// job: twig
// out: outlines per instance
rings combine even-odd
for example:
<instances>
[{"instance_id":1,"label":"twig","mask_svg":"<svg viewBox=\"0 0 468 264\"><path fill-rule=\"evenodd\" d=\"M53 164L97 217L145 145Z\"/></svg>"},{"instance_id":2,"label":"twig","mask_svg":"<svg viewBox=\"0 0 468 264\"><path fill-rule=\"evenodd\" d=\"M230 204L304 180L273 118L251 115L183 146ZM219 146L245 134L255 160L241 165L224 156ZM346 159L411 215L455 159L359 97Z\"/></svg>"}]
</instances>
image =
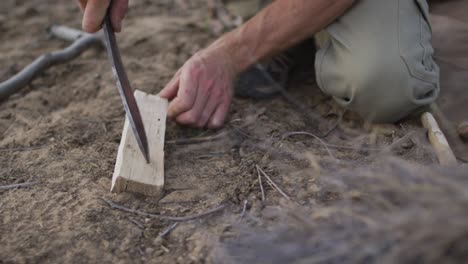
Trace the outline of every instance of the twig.
<instances>
[{"instance_id":1,"label":"twig","mask_svg":"<svg viewBox=\"0 0 468 264\"><path fill-rule=\"evenodd\" d=\"M421 118L423 125L428 131L429 140L433 147L437 155L440 165L457 165L457 161L455 156L445 136L441 130L437 122L432 114L428 112L424 112Z\"/></svg>"},{"instance_id":2,"label":"twig","mask_svg":"<svg viewBox=\"0 0 468 264\"><path fill-rule=\"evenodd\" d=\"M68 41L73 42L85 36L89 36L93 34L91 34L72 28L66 26L56 25L52 25L48 30L48 31L51 35L60 39Z\"/></svg>"},{"instance_id":3,"label":"twig","mask_svg":"<svg viewBox=\"0 0 468 264\"><path fill-rule=\"evenodd\" d=\"M166 247L163 245L161 245L161 247L166 253L170 253L170 250Z\"/></svg>"},{"instance_id":4,"label":"twig","mask_svg":"<svg viewBox=\"0 0 468 264\"><path fill-rule=\"evenodd\" d=\"M262 174L268 181L282 196L288 200L292 200L291 199L275 182L257 165L256 166L257 170L259 170Z\"/></svg>"},{"instance_id":5,"label":"twig","mask_svg":"<svg viewBox=\"0 0 468 264\"><path fill-rule=\"evenodd\" d=\"M179 145L183 145L196 144L205 142L214 141L226 136L228 133L228 131L226 131L215 135L203 137L198 137L186 139L182 139L166 141L166 144Z\"/></svg>"},{"instance_id":6,"label":"twig","mask_svg":"<svg viewBox=\"0 0 468 264\"><path fill-rule=\"evenodd\" d=\"M13 152L24 151L37 150L45 147L48 145L43 145L39 146L26 147L12 148L0 148L0 152Z\"/></svg>"},{"instance_id":7,"label":"twig","mask_svg":"<svg viewBox=\"0 0 468 264\"><path fill-rule=\"evenodd\" d=\"M319 137L311 133L307 132L300 131L298 132L290 132L283 134L282 139L297 135L305 135L310 136L314 138L320 142L324 147L328 153L331 158L336 159L330 150L327 143L326 143Z\"/></svg>"},{"instance_id":8,"label":"twig","mask_svg":"<svg viewBox=\"0 0 468 264\"><path fill-rule=\"evenodd\" d=\"M346 110L344 110L343 113L341 113L337 121L336 122L327 132L323 133L322 138L325 138L329 136L339 125L343 119L344 116L346 112Z\"/></svg>"},{"instance_id":9,"label":"twig","mask_svg":"<svg viewBox=\"0 0 468 264\"><path fill-rule=\"evenodd\" d=\"M139 222L135 219L128 217L128 218L130 221L141 229L144 229L144 225Z\"/></svg>"},{"instance_id":10,"label":"twig","mask_svg":"<svg viewBox=\"0 0 468 264\"><path fill-rule=\"evenodd\" d=\"M258 179L259 183L262 196L262 201L265 201L265 194L263 185L260 172L258 168L258 166L256 166L257 173L258 175Z\"/></svg>"},{"instance_id":11,"label":"twig","mask_svg":"<svg viewBox=\"0 0 468 264\"><path fill-rule=\"evenodd\" d=\"M384 148L381 152L386 153L384 152L390 151L399 145L403 142L408 139L411 140L411 136L416 132L414 131L410 131L405 135L394 142L390 145Z\"/></svg>"},{"instance_id":12,"label":"twig","mask_svg":"<svg viewBox=\"0 0 468 264\"><path fill-rule=\"evenodd\" d=\"M246 212L247 208L248 201L246 200L244 200L243 208L240 216L238 221L240 222L244 217Z\"/></svg>"},{"instance_id":13,"label":"twig","mask_svg":"<svg viewBox=\"0 0 468 264\"><path fill-rule=\"evenodd\" d=\"M171 216L166 216L157 214L153 214L145 212L138 210L128 208L117 204L113 202L110 199L103 197L101 199L108 204L111 208L139 215L151 218L157 218L157 219L173 221L178 222L184 222L204 217L208 215L213 214L222 210L226 208L226 205L222 205L215 208L209 210L205 212L194 215L181 217Z\"/></svg>"},{"instance_id":14,"label":"twig","mask_svg":"<svg viewBox=\"0 0 468 264\"><path fill-rule=\"evenodd\" d=\"M166 236L171 232L178 226L179 222L177 222L172 224L161 233L159 235L160 238L162 238Z\"/></svg>"},{"instance_id":15,"label":"twig","mask_svg":"<svg viewBox=\"0 0 468 264\"><path fill-rule=\"evenodd\" d=\"M104 45L100 34L87 34L82 37L77 39L72 45L63 50L50 52L43 55L38 58L19 72L6 81L0 83L0 100L4 100L14 93L18 92L28 84L41 73L55 64L64 63L69 61L79 56L82 52L95 45Z\"/></svg>"},{"instance_id":16,"label":"twig","mask_svg":"<svg viewBox=\"0 0 468 264\"><path fill-rule=\"evenodd\" d=\"M0 186L0 190L9 190L19 188L26 188L37 184L37 182L27 182L25 183L15 184L3 186Z\"/></svg>"}]
</instances>

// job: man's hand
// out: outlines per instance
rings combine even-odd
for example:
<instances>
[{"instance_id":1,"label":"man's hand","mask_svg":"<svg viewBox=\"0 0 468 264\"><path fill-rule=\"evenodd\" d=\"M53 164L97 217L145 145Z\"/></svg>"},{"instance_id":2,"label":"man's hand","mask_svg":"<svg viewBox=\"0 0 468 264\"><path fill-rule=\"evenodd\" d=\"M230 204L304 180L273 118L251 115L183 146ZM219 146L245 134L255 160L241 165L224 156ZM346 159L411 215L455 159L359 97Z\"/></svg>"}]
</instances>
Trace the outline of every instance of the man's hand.
<instances>
[{"instance_id":1,"label":"man's hand","mask_svg":"<svg viewBox=\"0 0 468 264\"><path fill-rule=\"evenodd\" d=\"M232 88L236 72L232 66L232 60L226 52L209 47L205 50L198 52L182 66L165 88L160 92L160 96L171 100L168 111L168 116L172 119L183 125L187 125L201 128L205 127L212 128L218 128L222 126L228 112L231 102L233 93Z\"/></svg>"},{"instance_id":2,"label":"man's hand","mask_svg":"<svg viewBox=\"0 0 468 264\"><path fill-rule=\"evenodd\" d=\"M100 29L108 8L110 4L111 0L77 0L81 8L84 13L82 24L83 30L89 33L94 33ZM124 18L128 8L128 0L112 0L112 4L110 12L110 17L114 31L116 32L120 32L122 27L122 21Z\"/></svg>"}]
</instances>

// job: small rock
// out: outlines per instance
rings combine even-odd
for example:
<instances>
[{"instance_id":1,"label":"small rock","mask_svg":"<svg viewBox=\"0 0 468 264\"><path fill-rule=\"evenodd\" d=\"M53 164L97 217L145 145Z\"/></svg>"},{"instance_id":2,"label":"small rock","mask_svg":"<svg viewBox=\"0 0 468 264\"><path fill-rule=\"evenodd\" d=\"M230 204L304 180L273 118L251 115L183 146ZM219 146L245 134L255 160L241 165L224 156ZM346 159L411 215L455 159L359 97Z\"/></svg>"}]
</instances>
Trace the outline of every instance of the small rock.
<instances>
[{"instance_id":1,"label":"small rock","mask_svg":"<svg viewBox=\"0 0 468 264\"><path fill-rule=\"evenodd\" d=\"M468 121L464 121L466 122L462 122L459 126L458 129L458 133L460 137L466 140L468 140Z\"/></svg>"}]
</instances>

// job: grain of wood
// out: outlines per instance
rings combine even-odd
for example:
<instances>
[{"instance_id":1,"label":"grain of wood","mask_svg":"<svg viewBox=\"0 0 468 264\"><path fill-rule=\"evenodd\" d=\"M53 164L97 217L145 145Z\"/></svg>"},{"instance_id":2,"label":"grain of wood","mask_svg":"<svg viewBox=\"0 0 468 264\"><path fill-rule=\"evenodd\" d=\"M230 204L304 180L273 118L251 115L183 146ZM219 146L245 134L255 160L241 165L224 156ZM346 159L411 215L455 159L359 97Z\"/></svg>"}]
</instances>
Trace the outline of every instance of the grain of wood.
<instances>
[{"instance_id":1,"label":"grain of wood","mask_svg":"<svg viewBox=\"0 0 468 264\"><path fill-rule=\"evenodd\" d=\"M428 131L428 136L431 143L437 155L440 165L457 165L457 161L455 156L445 136L441 130L434 116L430 113L427 112L422 115L422 121L423 125Z\"/></svg>"},{"instance_id":2,"label":"grain of wood","mask_svg":"<svg viewBox=\"0 0 468 264\"><path fill-rule=\"evenodd\" d=\"M121 141L118 152L111 188L112 192L129 192L140 193L148 196L159 197L163 195L164 181L164 146L166 121L168 102L158 96L152 95L136 90L135 95L144 124L148 140L150 163L147 163L138 146L135 136L127 118L126 117Z\"/></svg>"}]
</instances>

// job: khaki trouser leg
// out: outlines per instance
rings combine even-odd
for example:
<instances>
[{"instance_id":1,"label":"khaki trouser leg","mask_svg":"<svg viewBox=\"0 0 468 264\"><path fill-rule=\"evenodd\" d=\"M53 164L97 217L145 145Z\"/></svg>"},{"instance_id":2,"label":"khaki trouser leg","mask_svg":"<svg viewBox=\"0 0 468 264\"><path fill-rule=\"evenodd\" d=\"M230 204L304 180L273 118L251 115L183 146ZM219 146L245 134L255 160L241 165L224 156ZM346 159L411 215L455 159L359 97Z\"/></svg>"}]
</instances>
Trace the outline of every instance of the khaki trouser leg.
<instances>
[{"instance_id":1,"label":"khaki trouser leg","mask_svg":"<svg viewBox=\"0 0 468 264\"><path fill-rule=\"evenodd\" d=\"M339 104L358 113L369 121L378 122L395 122L409 114L413 111L434 101L439 93L439 70L433 59L433 49L431 43L431 30L428 18L429 12L426 0L359 0L351 9L317 36L317 42L320 48L316 58L316 73L319 86L324 92L333 96Z\"/></svg>"}]
</instances>

